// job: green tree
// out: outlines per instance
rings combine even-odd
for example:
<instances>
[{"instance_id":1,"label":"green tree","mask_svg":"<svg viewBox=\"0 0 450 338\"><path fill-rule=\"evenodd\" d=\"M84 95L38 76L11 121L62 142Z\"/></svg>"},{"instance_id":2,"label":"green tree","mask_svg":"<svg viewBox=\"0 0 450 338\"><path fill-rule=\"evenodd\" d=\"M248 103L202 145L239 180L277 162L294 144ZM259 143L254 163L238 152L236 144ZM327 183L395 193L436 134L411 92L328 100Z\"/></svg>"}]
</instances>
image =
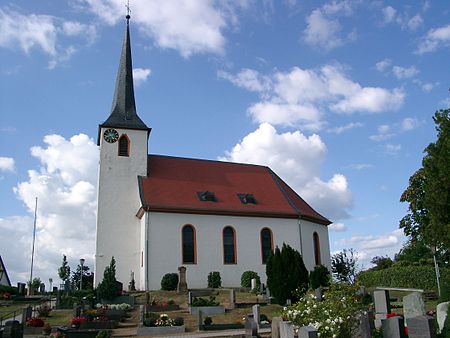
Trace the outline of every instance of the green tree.
<instances>
[{"instance_id":1,"label":"green tree","mask_svg":"<svg viewBox=\"0 0 450 338\"><path fill-rule=\"evenodd\" d=\"M285 304L287 299L295 301L297 300L297 295L306 291L309 283L308 272L305 266L302 258L299 252L283 242L282 251L277 247L274 253L269 256L266 266L267 284L271 293L275 298L279 304Z\"/></svg>"},{"instance_id":2,"label":"green tree","mask_svg":"<svg viewBox=\"0 0 450 338\"><path fill-rule=\"evenodd\" d=\"M450 249L450 145L450 109L436 111L433 118L437 134L437 141L429 144L425 149L425 155L422 161L422 167L418 170L410 177L408 186L401 196L400 201L409 203L409 208L408 213L400 222L400 228L402 228L405 234L415 240L423 240L426 245L439 249Z\"/></svg>"},{"instance_id":3,"label":"green tree","mask_svg":"<svg viewBox=\"0 0 450 338\"><path fill-rule=\"evenodd\" d=\"M27 283L29 288L30 288L31 292L30 294L36 294L39 290L39 288L41 284L42 283L40 278L38 277L34 277L32 281Z\"/></svg>"},{"instance_id":4,"label":"green tree","mask_svg":"<svg viewBox=\"0 0 450 338\"><path fill-rule=\"evenodd\" d=\"M105 299L110 300L114 298L117 294L116 276L115 261L114 256L111 259L110 265L105 268L103 279L98 286L98 294L100 299Z\"/></svg>"},{"instance_id":5,"label":"green tree","mask_svg":"<svg viewBox=\"0 0 450 338\"><path fill-rule=\"evenodd\" d=\"M314 269L310 274L310 284L312 289L316 289L320 287L328 287L331 283L331 275L329 271L326 266L322 265L316 265Z\"/></svg>"},{"instance_id":6,"label":"green tree","mask_svg":"<svg viewBox=\"0 0 450 338\"><path fill-rule=\"evenodd\" d=\"M58 274L61 279L65 282L66 280L70 278L70 266L68 266L66 255L63 255L62 265L58 268Z\"/></svg>"},{"instance_id":7,"label":"green tree","mask_svg":"<svg viewBox=\"0 0 450 338\"><path fill-rule=\"evenodd\" d=\"M386 269L392 266L393 264L393 262L391 258L387 256L376 256L371 259L371 263L375 265L372 269L373 270L379 270Z\"/></svg>"},{"instance_id":8,"label":"green tree","mask_svg":"<svg viewBox=\"0 0 450 338\"><path fill-rule=\"evenodd\" d=\"M354 284L357 272L357 253L354 249L350 248L351 249L343 249L343 251L339 252L332 256L331 262L332 272L335 279L341 282L349 283Z\"/></svg>"},{"instance_id":9,"label":"green tree","mask_svg":"<svg viewBox=\"0 0 450 338\"><path fill-rule=\"evenodd\" d=\"M87 265L83 265L83 266L82 289L85 290L89 289L93 289L93 280L94 274L89 271L90 269ZM80 289L81 268L81 264L77 265L77 270L72 272L71 282L72 284L72 289Z\"/></svg>"}]
</instances>

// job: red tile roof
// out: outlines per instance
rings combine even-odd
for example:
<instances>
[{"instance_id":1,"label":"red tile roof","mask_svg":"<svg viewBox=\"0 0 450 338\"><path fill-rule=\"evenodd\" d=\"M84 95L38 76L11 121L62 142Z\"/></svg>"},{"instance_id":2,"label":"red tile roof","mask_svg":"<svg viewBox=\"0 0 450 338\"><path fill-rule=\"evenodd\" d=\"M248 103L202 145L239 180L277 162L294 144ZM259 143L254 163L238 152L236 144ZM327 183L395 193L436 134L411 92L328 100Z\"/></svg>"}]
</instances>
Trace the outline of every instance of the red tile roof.
<instances>
[{"instance_id":1,"label":"red tile roof","mask_svg":"<svg viewBox=\"0 0 450 338\"><path fill-rule=\"evenodd\" d=\"M299 196L279 177L269 168L265 166L206 160L182 158L157 155L148 155L148 177L139 177L139 185L142 207L148 211L228 215L290 218L300 218L326 225L332 223L313 209ZM200 201L197 193L206 191L214 192L217 202L205 201ZM257 202L256 204L243 204L238 197L238 193L253 194Z\"/></svg>"}]
</instances>

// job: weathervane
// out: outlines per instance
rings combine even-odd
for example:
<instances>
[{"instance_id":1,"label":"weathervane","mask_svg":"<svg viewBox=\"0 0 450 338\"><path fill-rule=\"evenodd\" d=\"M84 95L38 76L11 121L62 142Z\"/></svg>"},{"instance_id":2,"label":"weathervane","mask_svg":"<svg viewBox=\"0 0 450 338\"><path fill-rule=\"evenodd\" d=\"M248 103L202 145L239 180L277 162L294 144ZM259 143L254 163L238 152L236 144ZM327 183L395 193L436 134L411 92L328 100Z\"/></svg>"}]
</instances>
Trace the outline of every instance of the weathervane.
<instances>
[{"instance_id":1,"label":"weathervane","mask_svg":"<svg viewBox=\"0 0 450 338\"><path fill-rule=\"evenodd\" d=\"M130 18L130 14L131 12L130 7L129 0L127 0L127 4L125 6L127 10L127 14L126 16L127 22Z\"/></svg>"}]
</instances>

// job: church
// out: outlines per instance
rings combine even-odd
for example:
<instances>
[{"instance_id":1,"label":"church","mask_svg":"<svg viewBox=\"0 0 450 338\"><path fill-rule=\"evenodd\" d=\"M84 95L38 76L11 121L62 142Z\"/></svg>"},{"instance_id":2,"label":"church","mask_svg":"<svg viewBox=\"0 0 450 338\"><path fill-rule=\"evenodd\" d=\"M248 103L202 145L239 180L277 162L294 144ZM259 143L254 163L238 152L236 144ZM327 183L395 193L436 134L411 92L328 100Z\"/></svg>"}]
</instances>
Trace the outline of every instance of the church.
<instances>
[{"instance_id":1,"label":"church","mask_svg":"<svg viewBox=\"0 0 450 338\"><path fill-rule=\"evenodd\" d=\"M242 273L249 270L257 272L262 282L266 281L265 264L269 255L277 246L281 247L284 242L299 251L308 270L313 270L316 265L322 264L331 269L328 226L331 222L312 208L269 167L258 165L148 154L148 142L151 130L137 114L134 95L129 20L128 14L111 113L98 129L98 144L100 153L98 187L98 199L95 268L96 285L102 280L104 271L114 255L116 262L116 278L126 286L133 274L137 290L160 290L162 277L167 273L176 272L181 265L185 267L188 288L207 288L207 275L214 270L220 272L223 287L239 287Z\"/></svg>"}]
</instances>

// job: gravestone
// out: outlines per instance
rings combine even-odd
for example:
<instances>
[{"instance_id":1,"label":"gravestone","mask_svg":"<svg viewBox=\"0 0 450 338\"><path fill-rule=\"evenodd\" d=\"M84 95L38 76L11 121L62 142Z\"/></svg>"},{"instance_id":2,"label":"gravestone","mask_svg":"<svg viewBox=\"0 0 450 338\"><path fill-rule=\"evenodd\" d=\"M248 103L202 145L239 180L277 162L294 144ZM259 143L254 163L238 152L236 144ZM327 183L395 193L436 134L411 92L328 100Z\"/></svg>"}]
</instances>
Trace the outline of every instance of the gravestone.
<instances>
[{"instance_id":1,"label":"gravestone","mask_svg":"<svg viewBox=\"0 0 450 338\"><path fill-rule=\"evenodd\" d=\"M391 317L387 319L382 320L383 337L386 338L406 338L404 320L402 317L394 316L396 317Z\"/></svg>"},{"instance_id":2,"label":"gravestone","mask_svg":"<svg viewBox=\"0 0 450 338\"><path fill-rule=\"evenodd\" d=\"M260 328L260 305L256 304L257 305L253 305L252 308L253 318L255 322L258 329Z\"/></svg>"},{"instance_id":3,"label":"gravestone","mask_svg":"<svg viewBox=\"0 0 450 338\"><path fill-rule=\"evenodd\" d=\"M143 324L145 319L145 305L140 305L139 307L140 319L140 323Z\"/></svg>"},{"instance_id":4,"label":"gravestone","mask_svg":"<svg viewBox=\"0 0 450 338\"><path fill-rule=\"evenodd\" d=\"M22 312L22 323L26 323L26 321L32 317L32 307L30 306L25 306L27 307L23 307Z\"/></svg>"},{"instance_id":5,"label":"gravestone","mask_svg":"<svg viewBox=\"0 0 450 338\"><path fill-rule=\"evenodd\" d=\"M3 333L3 337L16 338L23 338L23 326L19 321L15 320L11 321L6 321Z\"/></svg>"},{"instance_id":6,"label":"gravestone","mask_svg":"<svg viewBox=\"0 0 450 338\"><path fill-rule=\"evenodd\" d=\"M39 293L44 294L45 292L45 284L43 283L42 282L39 286Z\"/></svg>"},{"instance_id":7,"label":"gravestone","mask_svg":"<svg viewBox=\"0 0 450 338\"><path fill-rule=\"evenodd\" d=\"M444 327L444 325L448 312L448 310L450 302L444 302L439 304L438 304L436 309L437 313L438 332L440 333Z\"/></svg>"},{"instance_id":8,"label":"gravestone","mask_svg":"<svg viewBox=\"0 0 450 338\"><path fill-rule=\"evenodd\" d=\"M361 313L359 320L360 320L359 327L358 337L363 338L371 338L372 336L372 331L370 323L370 318L368 313L363 313L362 315Z\"/></svg>"},{"instance_id":9,"label":"gravestone","mask_svg":"<svg viewBox=\"0 0 450 338\"><path fill-rule=\"evenodd\" d=\"M387 314L391 313L390 303L389 296L389 291L385 290L376 290L373 292L373 296L375 305L375 312L378 314Z\"/></svg>"},{"instance_id":10,"label":"gravestone","mask_svg":"<svg viewBox=\"0 0 450 338\"><path fill-rule=\"evenodd\" d=\"M314 291L316 299L321 302L323 299L323 289L319 287L320 288L316 288Z\"/></svg>"},{"instance_id":11,"label":"gravestone","mask_svg":"<svg viewBox=\"0 0 450 338\"><path fill-rule=\"evenodd\" d=\"M318 331L314 328L310 326L304 326L300 328L298 334L298 338L318 338Z\"/></svg>"},{"instance_id":12,"label":"gravestone","mask_svg":"<svg viewBox=\"0 0 450 338\"><path fill-rule=\"evenodd\" d=\"M70 280L68 280L68 279L64 281L64 291L65 293L69 293L71 291L71 287Z\"/></svg>"},{"instance_id":13,"label":"gravestone","mask_svg":"<svg viewBox=\"0 0 450 338\"><path fill-rule=\"evenodd\" d=\"M435 325L434 318L430 316L419 316L408 319L408 338L436 338L436 330Z\"/></svg>"},{"instance_id":14,"label":"gravestone","mask_svg":"<svg viewBox=\"0 0 450 338\"><path fill-rule=\"evenodd\" d=\"M258 329L253 317L253 314L248 314L246 318L245 327L245 337L248 338L257 338L258 334Z\"/></svg>"},{"instance_id":15,"label":"gravestone","mask_svg":"<svg viewBox=\"0 0 450 338\"><path fill-rule=\"evenodd\" d=\"M280 333L280 338L294 338L294 329L293 324L289 321L282 321L279 323Z\"/></svg>"},{"instance_id":16,"label":"gravestone","mask_svg":"<svg viewBox=\"0 0 450 338\"><path fill-rule=\"evenodd\" d=\"M229 304L231 309L234 309L235 308L236 300L236 291L233 289L230 290L230 294L229 297L230 295Z\"/></svg>"},{"instance_id":17,"label":"gravestone","mask_svg":"<svg viewBox=\"0 0 450 338\"><path fill-rule=\"evenodd\" d=\"M287 299L286 301L286 305L289 306L292 304L291 299Z\"/></svg>"},{"instance_id":18,"label":"gravestone","mask_svg":"<svg viewBox=\"0 0 450 338\"><path fill-rule=\"evenodd\" d=\"M186 292L188 291L186 279L186 267L182 266L181 266L178 268L179 272L179 281L177 287L177 291L180 293Z\"/></svg>"},{"instance_id":19,"label":"gravestone","mask_svg":"<svg viewBox=\"0 0 450 338\"><path fill-rule=\"evenodd\" d=\"M425 305L422 297L422 293L418 292L413 292L403 297L403 312L407 325L409 325L409 319L419 316L424 316L426 313Z\"/></svg>"},{"instance_id":20,"label":"gravestone","mask_svg":"<svg viewBox=\"0 0 450 338\"><path fill-rule=\"evenodd\" d=\"M53 294L57 294L58 290L58 287L54 286L53 285L52 292Z\"/></svg>"},{"instance_id":21,"label":"gravestone","mask_svg":"<svg viewBox=\"0 0 450 338\"><path fill-rule=\"evenodd\" d=\"M274 338L280 338L280 326L279 326L282 319L281 317L274 317L272 318L271 331L271 337Z\"/></svg>"},{"instance_id":22,"label":"gravestone","mask_svg":"<svg viewBox=\"0 0 450 338\"><path fill-rule=\"evenodd\" d=\"M18 294L19 296L23 296L25 295L25 291L26 285L25 283L18 282L17 285L18 290Z\"/></svg>"},{"instance_id":23,"label":"gravestone","mask_svg":"<svg viewBox=\"0 0 450 338\"><path fill-rule=\"evenodd\" d=\"M188 305L192 305L193 297L192 292L189 291L188 294Z\"/></svg>"},{"instance_id":24,"label":"gravestone","mask_svg":"<svg viewBox=\"0 0 450 338\"><path fill-rule=\"evenodd\" d=\"M257 290L256 289L257 285L256 280L254 277L252 280L251 278L251 291Z\"/></svg>"},{"instance_id":25,"label":"gravestone","mask_svg":"<svg viewBox=\"0 0 450 338\"><path fill-rule=\"evenodd\" d=\"M203 328L203 313L200 309L198 312L198 326L199 330L202 330Z\"/></svg>"},{"instance_id":26,"label":"gravestone","mask_svg":"<svg viewBox=\"0 0 450 338\"><path fill-rule=\"evenodd\" d=\"M81 315L81 306L79 304L75 303L73 305L73 316L76 317L80 317Z\"/></svg>"}]
</instances>

